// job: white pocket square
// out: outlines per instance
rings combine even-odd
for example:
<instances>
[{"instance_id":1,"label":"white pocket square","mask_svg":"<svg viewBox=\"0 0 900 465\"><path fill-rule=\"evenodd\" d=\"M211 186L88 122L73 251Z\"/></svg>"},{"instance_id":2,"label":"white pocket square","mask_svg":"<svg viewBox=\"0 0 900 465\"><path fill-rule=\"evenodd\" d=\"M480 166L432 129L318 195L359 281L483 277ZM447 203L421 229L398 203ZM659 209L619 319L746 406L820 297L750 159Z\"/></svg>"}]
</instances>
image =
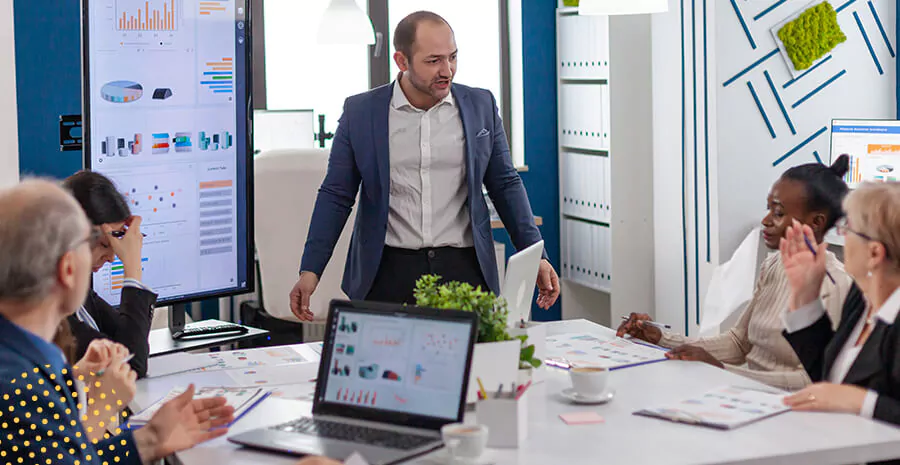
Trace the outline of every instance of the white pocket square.
<instances>
[{"instance_id":1,"label":"white pocket square","mask_svg":"<svg viewBox=\"0 0 900 465\"><path fill-rule=\"evenodd\" d=\"M478 137L478 138L487 136L491 133L490 132L488 129L484 128L475 136Z\"/></svg>"}]
</instances>

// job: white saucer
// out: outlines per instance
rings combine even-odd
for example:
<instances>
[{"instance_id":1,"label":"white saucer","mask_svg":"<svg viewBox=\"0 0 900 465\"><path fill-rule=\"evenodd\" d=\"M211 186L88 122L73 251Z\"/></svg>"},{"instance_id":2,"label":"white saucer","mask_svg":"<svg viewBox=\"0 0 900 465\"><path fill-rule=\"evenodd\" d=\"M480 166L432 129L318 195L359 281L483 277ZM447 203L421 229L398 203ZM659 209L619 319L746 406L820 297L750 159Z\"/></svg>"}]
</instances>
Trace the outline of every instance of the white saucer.
<instances>
[{"instance_id":1,"label":"white saucer","mask_svg":"<svg viewBox=\"0 0 900 465\"><path fill-rule=\"evenodd\" d=\"M615 390L611 389L607 389L607 391L595 397L591 397L576 393L572 387L562 390L561 395L565 398L575 403L592 405L595 404L603 404L611 401L615 396Z\"/></svg>"}]
</instances>

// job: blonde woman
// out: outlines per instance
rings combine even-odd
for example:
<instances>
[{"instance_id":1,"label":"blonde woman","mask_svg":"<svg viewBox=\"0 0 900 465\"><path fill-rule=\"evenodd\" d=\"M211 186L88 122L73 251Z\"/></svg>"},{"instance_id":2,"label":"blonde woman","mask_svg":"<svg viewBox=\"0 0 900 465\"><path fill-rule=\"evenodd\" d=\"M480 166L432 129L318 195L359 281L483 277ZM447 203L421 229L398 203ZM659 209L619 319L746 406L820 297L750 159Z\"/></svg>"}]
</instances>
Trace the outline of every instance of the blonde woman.
<instances>
[{"instance_id":1,"label":"blonde woman","mask_svg":"<svg viewBox=\"0 0 900 465\"><path fill-rule=\"evenodd\" d=\"M900 424L900 336L896 323L900 305L900 183L863 184L848 196L843 204L847 216L838 224L838 232L845 236L844 257L846 270L856 283L845 300L840 324L835 331L817 293L825 277L825 244L819 245L814 253L808 243L815 238L810 229L796 222L788 231L780 247L787 277L791 287L791 298L784 318L785 336L794 349L810 377L816 383L785 399L785 403L797 410L844 412Z\"/></svg>"}]
</instances>

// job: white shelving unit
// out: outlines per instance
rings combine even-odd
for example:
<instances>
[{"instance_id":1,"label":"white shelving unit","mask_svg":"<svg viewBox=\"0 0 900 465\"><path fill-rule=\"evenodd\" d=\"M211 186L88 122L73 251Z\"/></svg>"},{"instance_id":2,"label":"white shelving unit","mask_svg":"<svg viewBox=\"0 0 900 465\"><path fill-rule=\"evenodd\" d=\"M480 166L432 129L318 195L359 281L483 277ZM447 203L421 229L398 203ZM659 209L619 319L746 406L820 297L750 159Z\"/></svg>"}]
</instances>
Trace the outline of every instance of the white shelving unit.
<instances>
[{"instance_id":1,"label":"white shelving unit","mask_svg":"<svg viewBox=\"0 0 900 465\"><path fill-rule=\"evenodd\" d=\"M578 16L578 8L557 8L558 122L561 214L562 276L564 280L601 292L610 293L612 286L612 206L610 137L609 48L609 19L604 16Z\"/></svg>"}]
</instances>

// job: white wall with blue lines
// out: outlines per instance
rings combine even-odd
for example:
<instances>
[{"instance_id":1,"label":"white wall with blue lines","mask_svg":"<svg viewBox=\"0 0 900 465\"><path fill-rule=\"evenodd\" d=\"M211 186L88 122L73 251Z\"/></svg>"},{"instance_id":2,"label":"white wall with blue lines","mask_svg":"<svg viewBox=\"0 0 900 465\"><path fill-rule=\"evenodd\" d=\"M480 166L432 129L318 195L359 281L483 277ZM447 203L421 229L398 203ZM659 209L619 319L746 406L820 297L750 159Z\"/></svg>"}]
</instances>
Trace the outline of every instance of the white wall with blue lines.
<instances>
[{"instance_id":1,"label":"white wall with blue lines","mask_svg":"<svg viewBox=\"0 0 900 465\"><path fill-rule=\"evenodd\" d=\"M729 258L752 227L758 224L765 213L766 194L774 181L790 166L817 161L828 163L831 118L896 118L895 0L830 0L838 15L838 22L847 39L816 66L794 78L776 45L771 29L793 14L820 1L800 0L670 0L668 13L653 15L655 288L656 318L695 336L706 287L715 267Z\"/></svg>"},{"instance_id":2,"label":"white wall with blue lines","mask_svg":"<svg viewBox=\"0 0 900 465\"><path fill-rule=\"evenodd\" d=\"M817 161L830 162L830 123L832 118L895 118L895 0L830 0L837 12L838 22L847 39L816 65L794 79L782 55L778 52L770 29L790 15L809 4L808 0L781 0L761 1L728 0L719 2L716 14L716 33L717 131L715 135L719 168L719 184L740 185L741 189L721 189L719 195L720 256L730 256L746 233L762 217L766 192L777 177L790 166Z\"/></svg>"}]
</instances>

